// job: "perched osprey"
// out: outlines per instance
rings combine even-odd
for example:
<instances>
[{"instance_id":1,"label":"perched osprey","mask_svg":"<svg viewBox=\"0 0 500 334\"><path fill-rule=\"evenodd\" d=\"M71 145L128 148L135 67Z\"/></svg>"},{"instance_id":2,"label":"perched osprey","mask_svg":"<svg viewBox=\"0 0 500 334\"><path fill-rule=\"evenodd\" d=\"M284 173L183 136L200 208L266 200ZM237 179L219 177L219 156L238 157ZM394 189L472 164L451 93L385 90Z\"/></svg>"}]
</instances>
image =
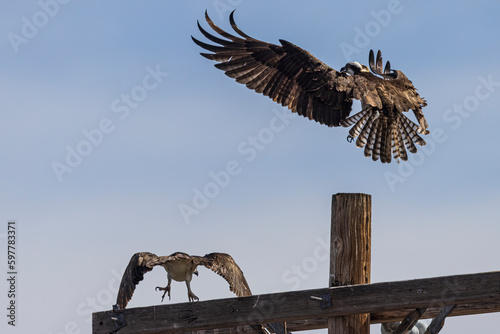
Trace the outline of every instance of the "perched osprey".
<instances>
[{"instance_id":1,"label":"perched osprey","mask_svg":"<svg viewBox=\"0 0 500 334\"><path fill-rule=\"evenodd\" d=\"M152 270L154 266L160 265L167 271L168 283L166 287L157 287L154 289L164 291L161 301L162 302L167 292L170 300L171 283L172 279L180 282L185 281L188 291L189 302L200 299L191 291L190 284L193 274L198 275L197 266L203 265L226 279L230 286L230 290L240 297L247 296L251 296L251 292L242 271L230 255L223 253L211 253L204 256L192 256L185 253L179 252L174 253L168 256L160 256L147 252L141 252L133 255L123 275L118 292L117 303L120 309L125 309L132 296L136 286L139 282L143 280L144 274Z\"/></svg>"},{"instance_id":2,"label":"perched osprey","mask_svg":"<svg viewBox=\"0 0 500 334\"><path fill-rule=\"evenodd\" d=\"M349 62L339 72L328 66L307 51L285 40L280 40L281 46L264 42L253 38L242 32L235 23L233 16L234 10L229 17L231 26L240 37L229 34L214 24L205 11L205 17L210 27L225 39L212 35L202 28L198 21L198 28L205 37L219 46L211 45L200 41L192 37L196 44L213 53L200 53L204 57L219 62L214 66L224 71L230 77L252 89L269 97L278 103L305 117L330 127L335 126L352 127L349 132L348 140L358 137L356 146L364 149L365 156L386 163L391 162L391 155L396 159L407 160L406 148L413 153L418 152L415 143L422 146L426 143L418 134L428 134L428 125L421 110L426 105L426 101L420 97L410 80L400 70L392 70L388 61L384 70L380 50L375 60L374 52L370 50L369 61L370 68L357 62ZM361 100L362 110L350 117L353 99ZM415 124L402 113L412 109L419 124Z\"/></svg>"}]
</instances>

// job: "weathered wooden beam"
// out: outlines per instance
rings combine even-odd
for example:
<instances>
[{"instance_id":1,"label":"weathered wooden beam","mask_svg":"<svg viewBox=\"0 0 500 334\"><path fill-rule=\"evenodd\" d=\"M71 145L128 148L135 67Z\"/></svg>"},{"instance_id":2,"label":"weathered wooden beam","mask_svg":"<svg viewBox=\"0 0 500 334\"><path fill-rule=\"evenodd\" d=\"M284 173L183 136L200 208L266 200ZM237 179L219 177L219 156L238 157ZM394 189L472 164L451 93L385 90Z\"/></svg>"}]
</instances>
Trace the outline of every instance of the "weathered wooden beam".
<instances>
[{"instance_id":1,"label":"weathered wooden beam","mask_svg":"<svg viewBox=\"0 0 500 334\"><path fill-rule=\"evenodd\" d=\"M449 317L462 316L491 313L500 312L500 300L495 302L486 302L462 304L457 305ZM380 311L371 313L371 324L376 324L390 322L402 321L409 311L405 308L400 310L392 311ZM309 319L307 320L288 322L287 325L289 331L294 332L305 330L323 329L327 327L327 319ZM434 307L432 308L428 308L423 314L420 319L434 319L442 309L438 307Z\"/></svg>"},{"instance_id":2,"label":"weathered wooden beam","mask_svg":"<svg viewBox=\"0 0 500 334\"><path fill-rule=\"evenodd\" d=\"M465 314L473 314L500 311L500 272L460 275L395 282L389 282L287 292L259 295L249 297L222 299L190 303L170 304L113 311L98 312L93 314L93 334L101 334L113 332L115 328L112 318L122 312L127 325L119 330L119 334L135 333L148 334L163 334L227 328L244 330L245 326L276 322L287 322L288 331L294 331L293 321L308 321L313 324L315 319L325 319L332 317L363 313L371 313L372 323L391 321L401 321L407 313L413 309L428 307L423 317L428 318L429 310L440 309L447 305L458 305L452 314L457 315L458 310L470 312ZM309 297L331 295L331 307L321 309L320 302Z\"/></svg>"},{"instance_id":3,"label":"weathered wooden beam","mask_svg":"<svg viewBox=\"0 0 500 334\"><path fill-rule=\"evenodd\" d=\"M403 320L397 328L394 334L402 334L412 329L414 326L422 316L426 309L427 308L419 308L409 313Z\"/></svg>"},{"instance_id":4,"label":"weathered wooden beam","mask_svg":"<svg viewBox=\"0 0 500 334\"><path fill-rule=\"evenodd\" d=\"M268 324L272 331L273 332L277 334L288 334L286 323L281 324L279 323L271 323L269 324Z\"/></svg>"},{"instance_id":5,"label":"weathered wooden beam","mask_svg":"<svg viewBox=\"0 0 500 334\"><path fill-rule=\"evenodd\" d=\"M463 316L489 313L500 312L500 300L495 303L479 303L458 305L448 317ZM328 319L325 318L321 319L312 319L293 321L287 323L287 330L292 333L295 332L307 330L326 329L328 326ZM409 311L405 309L401 309L403 310L397 311L371 312L371 324L385 323L386 321L397 322L402 321ZM255 333L253 329L247 326L235 328L228 328L209 330L205 330L197 333L212 334ZM430 308L425 311L421 318L422 319L432 319L436 317L441 310L441 308ZM197 332L190 332L190 334L194 334Z\"/></svg>"},{"instance_id":6,"label":"weathered wooden beam","mask_svg":"<svg viewBox=\"0 0 500 334\"><path fill-rule=\"evenodd\" d=\"M474 303L470 303L458 304L451 314L448 316L461 316L481 314L500 312L500 300L483 301ZM381 311L371 312L371 322L372 324L390 321L401 321L410 310L411 309L402 308L401 310ZM442 307L431 307L426 310L420 319L432 319L436 317L440 311Z\"/></svg>"},{"instance_id":7,"label":"weathered wooden beam","mask_svg":"<svg viewBox=\"0 0 500 334\"><path fill-rule=\"evenodd\" d=\"M438 313L438 315L434 318L424 334L436 334L440 332L444 325L444 322L447 316L453 311L456 306L457 305L446 305L448 306L444 306L442 310Z\"/></svg>"},{"instance_id":8,"label":"weathered wooden beam","mask_svg":"<svg viewBox=\"0 0 500 334\"><path fill-rule=\"evenodd\" d=\"M500 312L500 301L496 303L488 303L466 304L458 305L449 316L462 316L487 313ZM300 320L287 323L287 332L295 332L309 330L324 329L328 327L328 319L324 318L322 319L314 319ZM253 334L255 333L255 329L249 326L242 326L238 327L215 329L185 332L191 334L237 334L244 333ZM371 324L377 324L386 321L401 321L408 311L404 310L402 311L393 311L377 312L371 313ZM426 319L435 318L441 310L440 308L430 308L422 315L421 319Z\"/></svg>"},{"instance_id":9,"label":"weathered wooden beam","mask_svg":"<svg viewBox=\"0 0 500 334\"><path fill-rule=\"evenodd\" d=\"M350 194L340 193L332 196L332 207L330 249L330 278L329 283L330 287L370 283L371 265L371 196L366 194ZM328 334L370 334L370 314L352 314L345 316L328 318Z\"/></svg>"}]
</instances>

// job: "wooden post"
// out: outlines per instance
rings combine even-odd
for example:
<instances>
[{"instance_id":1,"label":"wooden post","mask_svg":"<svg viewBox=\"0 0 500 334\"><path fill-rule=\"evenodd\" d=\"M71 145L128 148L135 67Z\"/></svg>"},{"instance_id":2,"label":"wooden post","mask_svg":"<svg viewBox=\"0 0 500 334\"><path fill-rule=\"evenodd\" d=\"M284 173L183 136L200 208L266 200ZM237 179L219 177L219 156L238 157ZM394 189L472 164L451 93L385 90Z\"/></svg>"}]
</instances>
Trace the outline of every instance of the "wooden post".
<instances>
[{"instance_id":1,"label":"wooden post","mask_svg":"<svg viewBox=\"0 0 500 334\"><path fill-rule=\"evenodd\" d=\"M339 193L332 196L332 208L330 264L330 287L370 283L371 259L371 196L366 194L349 194ZM349 316L328 318L328 334L370 334L370 314L358 314Z\"/></svg>"}]
</instances>

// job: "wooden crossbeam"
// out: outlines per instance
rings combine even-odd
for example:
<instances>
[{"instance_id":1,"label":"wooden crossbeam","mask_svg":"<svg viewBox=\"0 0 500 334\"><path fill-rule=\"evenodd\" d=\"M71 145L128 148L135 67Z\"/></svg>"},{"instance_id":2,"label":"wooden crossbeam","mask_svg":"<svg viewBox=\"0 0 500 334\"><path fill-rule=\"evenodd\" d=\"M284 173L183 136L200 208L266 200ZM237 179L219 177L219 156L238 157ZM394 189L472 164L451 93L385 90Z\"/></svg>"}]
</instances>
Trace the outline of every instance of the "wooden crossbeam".
<instances>
[{"instance_id":1,"label":"wooden crossbeam","mask_svg":"<svg viewBox=\"0 0 500 334\"><path fill-rule=\"evenodd\" d=\"M495 302L479 303L473 303L458 305L448 317L463 316L478 314L483 314L496 312L500 312L500 301ZM327 318L318 318L316 319L310 319L287 322L287 330L292 333L306 330L327 329ZM403 309L398 311L382 311L372 312L370 319L371 324L376 324L388 322L400 322L411 310ZM255 332L250 326L241 326L237 328L226 328L210 330L204 330L203 334L224 334L245 333L254 334ZM441 310L440 308L429 308L424 313L420 319L432 319L436 317ZM192 334L196 334L196 332L192 332Z\"/></svg>"},{"instance_id":2,"label":"wooden crossbeam","mask_svg":"<svg viewBox=\"0 0 500 334\"><path fill-rule=\"evenodd\" d=\"M127 325L117 332L123 334L139 333L144 334L163 334L218 329L217 333L223 333L222 329L228 329L228 333L236 328L240 331L250 326L262 323L287 322L287 329L292 332L303 329L326 328L325 320L330 317L367 313L371 313L371 324L390 321L401 321L411 310L427 307L424 318L435 317L440 309L448 305L457 305L452 315L460 315L490 312L500 312L500 272L460 275L393 282L389 282L298 291L259 295L249 297L221 299L191 303L170 304L113 311L98 312L93 314L93 334L106 334L115 331L115 325L112 319L122 313ZM321 308L319 301L309 298L313 296L322 296L327 294L331 295L331 307Z\"/></svg>"}]
</instances>

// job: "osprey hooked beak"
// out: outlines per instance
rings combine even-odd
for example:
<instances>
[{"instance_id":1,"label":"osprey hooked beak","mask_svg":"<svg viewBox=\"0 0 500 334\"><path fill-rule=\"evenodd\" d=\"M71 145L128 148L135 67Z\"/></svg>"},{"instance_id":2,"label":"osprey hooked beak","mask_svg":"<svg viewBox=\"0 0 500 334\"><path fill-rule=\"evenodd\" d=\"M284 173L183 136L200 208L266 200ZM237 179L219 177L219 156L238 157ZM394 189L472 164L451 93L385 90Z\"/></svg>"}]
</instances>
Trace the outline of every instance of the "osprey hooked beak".
<instances>
[{"instance_id":1,"label":"osprey hooked beak","mask_svg":"<svg viewBox=\"0 0 500 334\"><path fill-rule=\"evenodd\" d=\"M199 275L198 272L197 268L193 273L197 276Z\"/></svg>"}]
</instances>

